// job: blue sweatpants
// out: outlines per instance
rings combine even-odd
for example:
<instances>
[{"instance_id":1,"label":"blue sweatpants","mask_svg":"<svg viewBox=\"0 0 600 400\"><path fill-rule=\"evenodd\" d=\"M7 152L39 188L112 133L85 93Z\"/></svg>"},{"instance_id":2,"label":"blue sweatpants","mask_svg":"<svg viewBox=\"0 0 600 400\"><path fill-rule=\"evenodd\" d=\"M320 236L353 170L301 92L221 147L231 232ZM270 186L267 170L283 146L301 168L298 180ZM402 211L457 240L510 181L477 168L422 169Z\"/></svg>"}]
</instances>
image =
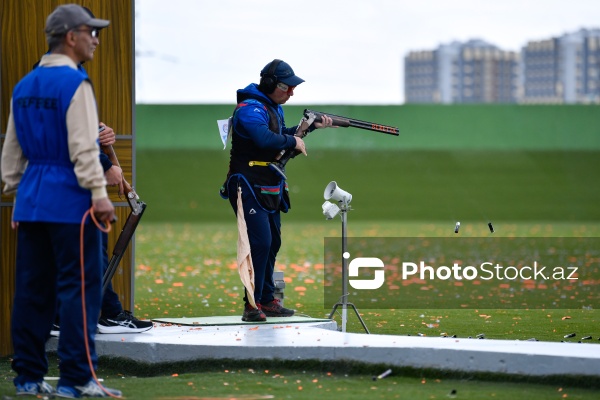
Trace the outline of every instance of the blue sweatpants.
<instances>
[{"instance_id":1,"label":"blue sweatpants","mask_svg":"<svg viewBox=\"0 0 600 400\"><path fill-rule=\"evenodd\" d=\"M45 351L45 343L49 337L58 301L61 326L58 349L60 364L60 374L59 385L73 386L86 384L92 377L85 348L82 303L80 256L80 224L43 223L20 222L18 229L18 239L16 263L16 287L12 314L11 329L14 351L12 367L18 376L14 379L16 384L41 381L49 369ZM84 230L84 254L85 296L87 336L92 364L95 370L97 361L94 341L101 301L101 279L102 275L100 230L91 223L87 223Z\"/></svg>"},{"instance_id":2,"label":"blue sweatpants","mask_svg":"<svg viewBox=\"0 0 600 400\"><path fill-rule=\"evenodd\" d=\"M242 200L244 213L250 245L255 278L255 286L254 299L257 304L267 304L274 299L275 286L273 276L276 258L281 245L281 220L279 211L271 213L265 210L258 204L251 191L243 180L239 181L242 188ZM231 178L228 186L229 200L237 217L237 193L238 179ZM243 301L248 302L245 296Z\"/></svg>"}]
</instances>

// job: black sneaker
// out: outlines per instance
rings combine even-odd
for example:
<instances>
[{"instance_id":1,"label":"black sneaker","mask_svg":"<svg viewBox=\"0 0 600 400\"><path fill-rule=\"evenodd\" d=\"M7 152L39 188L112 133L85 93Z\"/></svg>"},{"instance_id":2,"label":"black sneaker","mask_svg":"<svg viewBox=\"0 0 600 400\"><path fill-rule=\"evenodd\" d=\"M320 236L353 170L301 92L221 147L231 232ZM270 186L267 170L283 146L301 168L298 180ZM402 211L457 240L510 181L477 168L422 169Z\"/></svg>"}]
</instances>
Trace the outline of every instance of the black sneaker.
<instances>
[{"instance_id":1,"label":"black sneaker","mask_svg":"<svg viewBox=\"0 0 600 400\"><path fill-rule=\"evenodd\" d=\"M262 309L264 313L267 317L289 317L294 316L295 310L284 308L280 303L280 299L273 299L272 301L266 304L262 304Z\"/></svg>"},{"instance_id":2,"label":"black sneaker","mask_svg":"<svg viewBox=\"0 0 600 400\"><path fill-rule=\"evenodd\" d=\"M98 323L98 331L103 334L120 333L138 333L146 331L153 327L152 321L144 320L140 320L133 316L133 315L130 311L125 310L113 318L101 317Z\"/></svg>"},{"instance_id":3,"label":"black sneaker","mask_svg":"<svg viewBox=\"0 0 600 400\"><path fill-rule=\"evenodd\" d=\"M261 310L260 305L258 305L258 308L254 308L250 305L246 303L242 318L242 321L251 322L257 322L266 321L266 316Z\"/></svg>"}]
</instances>

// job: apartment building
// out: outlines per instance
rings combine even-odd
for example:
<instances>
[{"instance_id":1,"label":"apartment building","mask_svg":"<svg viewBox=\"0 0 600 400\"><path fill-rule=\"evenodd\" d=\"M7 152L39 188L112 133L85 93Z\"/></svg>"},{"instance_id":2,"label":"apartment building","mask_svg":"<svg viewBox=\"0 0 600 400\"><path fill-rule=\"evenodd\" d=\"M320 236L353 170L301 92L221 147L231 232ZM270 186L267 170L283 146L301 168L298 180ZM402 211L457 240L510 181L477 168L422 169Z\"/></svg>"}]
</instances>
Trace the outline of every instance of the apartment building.
<instances>
[{"instance_id":1,"label":"apartment building","mask_svg":"<svg viewBox=\"0 0 600 400\"><path fill-rule=\"evenodd\" d=\"M465 43L455 42L439 46L436 50L426 51L412 51L404 58L405 70L405 102L412 103L517 103L519 94L519 57L516 52L504 51L493 45L482 40L475 39Z\"/></svg>"},{"instance_id":2,"label":"apartment building","mask_svg":"<svg viewBox=\"0 0 600 400\"><path fill-rule=\"evenodd\" d=\"M582 29L576 32L565 34L559 37L536 41L530 41L521 49L523 76L522 80L523 90L522 102L527 103L600 103L600 29Z\"/></svg>"}]
</instances>

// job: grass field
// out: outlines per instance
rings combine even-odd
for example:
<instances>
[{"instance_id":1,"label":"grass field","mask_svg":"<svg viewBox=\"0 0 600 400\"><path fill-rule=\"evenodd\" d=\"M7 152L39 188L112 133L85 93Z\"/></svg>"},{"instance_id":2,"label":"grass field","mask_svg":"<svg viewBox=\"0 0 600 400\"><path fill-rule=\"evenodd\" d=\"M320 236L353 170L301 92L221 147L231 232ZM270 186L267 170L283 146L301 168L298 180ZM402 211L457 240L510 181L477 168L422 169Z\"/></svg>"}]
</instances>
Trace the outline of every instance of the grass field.
<instances>
[{"instance_id":1,"label":"grass field","mask_svg":"<svg viewBox=\"0 0 600 400\"><path fill-rule=\"evenodd\" d=\"M470 376L447 375L429 371L396 370L386 379L373 381L372 376L380 374L386 366L376 366L369 369L350 365L323 365L305 364L300 367L290 368L289 364L259 363L248 364L243 362L225 361L214 363L169 365L158 371L140 371L139 366L133 368L117 361L102 359L98 373L105 386L122 390L126 399L135 400L155 400L247 399L288 399L309 400L328 397L354 400L373 399L398 399L425 400L450 398L476 400L490 399L509 400L528 398L539 400L550 399L565 399L590 400L597 399L600 391L581 382L561 382L560 378L554 378L551 382L535 383L524 380L517 382L507 382L492 378L475 380ZM0 394L6 400L14 398L8 359L0 358ZM57 361L53 355L50 360L51 369L48 376L58 376Z\"/></svg>"},{"instance_id":2,"label":"grass field","mask_svg":"<svg viewBox=\"0 0 600 400\"><path fill-rule=\"evenodd\" d=\"M136 314L147 318L228 315L241 315L243 291L237 271L236 260L236 228L233 217L228 223L196 224L148 223L140 227L137 238L136 301ZM439 336L443 333L464 338L483 333L489 338L516 340L536 339L550 341L562 341L567 333L577 332L574 342L585 336L593 336L593 343L600 343L599 315L597 309L503 309L499 310L469 309L424 309L415 310L393 309L361 309L364 320L372 333L401 335L418 335ZM301 313L320 318L329 314L334 304L325 304L323 285L323 237L341 237L339 221L323 221L319 223L288 223L283 226L284 245L278 258L277 270L283 271L287 285L285 292L285 304L297 309ZM365 237L375 235L390 236L426 235L432 237L454 235L453 227L438 223L358 222L350 225L349 236ZM600 224L512 223L498 228L498 235L508 236L515 235L551 236L558 232L565 236L582 235L595 237L600 234ZM359 321L350 314L347 330L355 332L363 331ZM478 233L465 231L465 235Z\"/></svg>"}]
</instances>

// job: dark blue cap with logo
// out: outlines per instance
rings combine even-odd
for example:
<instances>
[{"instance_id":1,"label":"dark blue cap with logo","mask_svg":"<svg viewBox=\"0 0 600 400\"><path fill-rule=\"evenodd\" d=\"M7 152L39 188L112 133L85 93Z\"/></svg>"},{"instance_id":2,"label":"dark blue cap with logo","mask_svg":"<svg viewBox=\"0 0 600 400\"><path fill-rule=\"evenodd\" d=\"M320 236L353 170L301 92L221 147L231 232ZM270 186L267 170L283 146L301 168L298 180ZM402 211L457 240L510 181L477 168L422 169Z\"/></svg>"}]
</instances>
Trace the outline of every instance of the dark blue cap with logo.
<instances>
[{"instance_id":1,"label":"dark blue cap with logo","mask_svg":"<svg viewBox=\"0 0 600 400\"><path fill-rule=\"evenodd\" d=\"M305 81L296 75L290 65L283 61L278 63L273 75L277 77L277 81L285 84L289 86L296 86ZM260 73L261 77L268 74L271 62L264 67Z\"/></svg>"}]
</instances>

